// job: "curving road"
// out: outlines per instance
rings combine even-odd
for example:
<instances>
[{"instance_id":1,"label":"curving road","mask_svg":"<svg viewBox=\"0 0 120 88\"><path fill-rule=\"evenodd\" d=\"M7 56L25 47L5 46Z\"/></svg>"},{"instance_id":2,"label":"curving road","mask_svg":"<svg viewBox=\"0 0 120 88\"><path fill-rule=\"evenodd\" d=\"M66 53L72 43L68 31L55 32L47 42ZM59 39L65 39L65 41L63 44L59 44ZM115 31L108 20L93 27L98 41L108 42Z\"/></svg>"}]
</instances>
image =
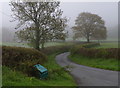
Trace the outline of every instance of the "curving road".
<instances>
[{"instance_id":1,"label":"curving road","mask_svg":"<svg viewBox=\"0 0 120 88\"><path fill-rule=\"evenodd\" d=\"M69 66L71 68L66 69L69 70L71 75L73 76L76 81L79 87L80 86L118 86L118 72L116 71L112 71L100 69L89 67L81 65L79 65L70 61L68 58L68 55L71 53L67 52L66 53L62 53L62 54L56 56L56 61L59 65L63 67L65 66Z\"/></svg>"}]
</instances>

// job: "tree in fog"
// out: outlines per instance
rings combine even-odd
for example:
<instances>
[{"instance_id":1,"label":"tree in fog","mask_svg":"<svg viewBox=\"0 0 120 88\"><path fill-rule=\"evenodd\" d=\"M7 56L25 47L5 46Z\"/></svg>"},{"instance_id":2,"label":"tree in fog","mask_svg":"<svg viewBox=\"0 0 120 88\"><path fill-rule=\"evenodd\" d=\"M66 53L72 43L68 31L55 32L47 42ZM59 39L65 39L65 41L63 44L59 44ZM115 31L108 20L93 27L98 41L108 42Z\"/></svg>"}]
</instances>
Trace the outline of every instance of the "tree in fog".
<instances>
[{"instance_id":1,"label":"tree in fog","mask_svg":"<svg viewBox=\"0 0 120 88\"><path fill-rule=\"evenodd\" d=\"M107 30L106 29L104 20L99 16L95 14L93 14L86 12L82 12L84 13L79 14L75 21L75 25L76 26L72 27L74 34L73 38L75 39L78 38L83 37L87 39L87 42L90 42L90 39L98 39L96 40L106 39L107 35Z\"/></svg>"},{"instance_id":2,"label":"tree in fog","mask_svg":"<svg viewBox=\"0 0 120 88\"><path fill-rule=\"evenodd\" d=\"M99 43L100 41L101 40L105 40L107 37L107 32L106 28L102 27L104 28L101 28L99 31L99 29L94 31L93 35L95 35L90 38L92 39L98 40Z\"/></svg>"},{"instance_id":3,"label":"tree in fog","mask_svg":"<svg viewBox=\"0 0 120 88\"><path fill-rule=\"evenodd\" d=\"M34 46L35 49L39 50L40 46L39 48L40 44L43 49L44 47L44 45L48 40L56 38L56 35L57 34L62 33L60 34L64 35L67 19L61 17L63 12L61 10L59 7L60 6L60 2L25 2L21 0L22 1L12 2L11 3L11 8L13 12L13 15L14 19L18 21L19 23L16 28L17 28L21 29L16 32L16 33L18 37L19 38L24 41L26 41L33 46ZM59 39L61 39L61 36L59 36L59 38L57 37Z\"/></svg>"}]
</instances>

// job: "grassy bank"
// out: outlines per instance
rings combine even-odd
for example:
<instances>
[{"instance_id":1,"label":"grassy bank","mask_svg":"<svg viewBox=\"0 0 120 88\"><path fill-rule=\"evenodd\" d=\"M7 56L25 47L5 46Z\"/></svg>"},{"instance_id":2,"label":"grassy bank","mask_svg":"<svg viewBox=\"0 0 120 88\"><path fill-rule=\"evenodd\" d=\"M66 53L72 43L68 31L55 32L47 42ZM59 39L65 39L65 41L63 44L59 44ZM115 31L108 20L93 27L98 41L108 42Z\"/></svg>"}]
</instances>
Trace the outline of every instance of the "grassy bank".
<instances>
[{"instance_id":1,"label":"grassy bank","mask_svg":"<svg viewBox=\"0 0 120 88\"><path fill-rule=\"evenodd\" d=\"M119 70L118 67L118 60L114 59L110 59L96 58L91 58L83 56L77 55L72 55L74 56L69 56L70 60L78 64L92 67L104 69L118 71Z\"/></svg>"},{"instance_id":2,"label":"grassy bank","mask_svg":"<svg viewBox=\"0 0 120 88\"><path fill-rule=\"evenodd\" d=\"M11 70L11 69L5 66L3 66L3 71L2 78L3 76L2 83L3 81L3 86L74 86L76 85L74 81L71 76L58 65L56 64L55 60L54 60L57 53L53 53L55 54L52 54L48 56L48 60L44 65L49 71L49 76L47 80L40 80L36 78L32 77L28 77L28 76L20 72Z\"/></svg>"}]
</instances>

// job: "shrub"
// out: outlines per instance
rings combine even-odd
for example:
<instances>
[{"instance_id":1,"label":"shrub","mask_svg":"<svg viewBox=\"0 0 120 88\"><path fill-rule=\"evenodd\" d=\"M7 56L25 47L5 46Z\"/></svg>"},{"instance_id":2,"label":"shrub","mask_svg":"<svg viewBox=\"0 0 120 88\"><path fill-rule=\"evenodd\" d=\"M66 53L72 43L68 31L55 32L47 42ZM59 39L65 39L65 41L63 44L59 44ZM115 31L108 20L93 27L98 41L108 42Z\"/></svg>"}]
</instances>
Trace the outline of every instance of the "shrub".
<instances>
[{"instance_id":1,"label":"shrub","mask_svg":"<svg viewBox=\"0 0 120 88\"><path fill-rule=\"evenodd\" d=\"M67 52L71 49L72 45L62 45L58 46L53 46L47 47L43 50L40 51L48 55L51 54L56 53L60 53Z\"/></svg>"},{"instance_id":2,"label":"shrub","mask_svg":"<svg viewBox=\"0 0 120 88\"><path fill-rule=\"evenodd\" d=\"M70 49L72 55L76 54L79 50L80 53L82 50L83 53L85 50L85 55L87 52L86 53L86 48L89 48L95 47L101 45L98 43L84 43L82 44L81 44L77 45L79 44L75 45L72 49L71 47L71 51ZM90 49L87 49L88 50ZM81 51L80 51L80 50L81 50Z\"/></svg>"},{"instance_id":3,"label":"shrub","mask_svg":"<svg viewBox=\"0 0 120 88\"><path fill-rule=\"evenodd\" d=\"M28 73L26 74L31 75L32 71L32 69L33 65L38 64L39 64L43 65L47 60L46 58L48 57L44 55L47 55L55 53L60 53L64 52L69 51L69 50L71 47L71 45L61 45L59 46L53 46L47 47L43 50L41 50L41 52L34 49L28 48L19 47L15 47L3 46L2 49L3 50L2 53L3 56L2 57L3 63L2 64L7 66L15 70L18 70L23 72L24 73Z\"/></svg>"},{"instance_id":4,"label":"shrub","mask_svg":"<svg viewBox=\"0 0 120 88\"><path fill-rule=\"evenodd\" d=\"M13 69L17 70L21 70L22 72L29 73L31 69L32 66L36 64L42 64L47 61L46 56L42 53L41 52L34 49L19 47L15 47L3 46L2 49L2 65L5 65Z\"/></svg>"},{"instance_id":5,"label":"shrub","mask_svg":"<svg viewBox=\"0 0 120 88\"><path fill-rule=\"evenodd\" d=\"M82 47L88 48L97 47L95 46L100 46L100 43L85 43L87 44L83 44Z\"/></svg>"},{"instance_id":6,"label":"shrub","mask_svg":"<svg viewBox=\"0 0 120 88\"><path fill-rule=\"evenodd\" d=\"M84 56L87 56L93 58L103 58L107 59L110 58L120 59L120 58L118 58L119 56L118 55L119 51L118 53L119 49L120 48L105 48L107 49L102 48L98 49L92 48L87 48L93 46L90 44L91 45L87 44L82 44L84 45L80 45L74 46L71 50L71 55L75 55L76 54Z\"/></svg>"}]
</instances>

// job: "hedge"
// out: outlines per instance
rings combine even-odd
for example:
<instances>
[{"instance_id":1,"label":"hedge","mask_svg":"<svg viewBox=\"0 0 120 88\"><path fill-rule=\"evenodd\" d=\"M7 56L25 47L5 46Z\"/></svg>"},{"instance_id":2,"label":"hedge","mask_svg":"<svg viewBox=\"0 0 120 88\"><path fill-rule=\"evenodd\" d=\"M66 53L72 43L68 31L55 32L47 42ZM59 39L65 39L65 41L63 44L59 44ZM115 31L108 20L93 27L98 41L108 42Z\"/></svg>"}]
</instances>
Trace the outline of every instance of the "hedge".
<instances>
[{"instance_id":1,"label":"hedge","mask_svg":"<svg viewBox=\"0 0 120 88\"><path fill-rule=\"evenodd\" d=\"M43 65L47 60L47 55L55 53L61 53L69 51L72 45L61 45L59 46L54 46L46 47L44 50L38 51L34 49L28 48L18 47L2 46L2 65L8 66L9 67L13 69L14 70L18 70L29 75L31 75L33 65L38 64L39 64Z\"/></svg>"},{"instance_id":2,"label":"hedge","mask_svg":"<svg viewBox=\"0 0 120 88\"><path fill-rule=\"evenodd\" d=\"M82 47L87 48L94 48L92 47L100 46L100 43L96 43L92 42L94 43L88 43L81 45Z\"/></svg>"},{"instance_id":3,"label":"hedge","mask_svg":"<svg viewBox=\"0 0 120 88\"><path fill-rule=\"evenodd\" d=\"M31 69L33 65L38 64L42 64L46 62L47 60L46 56L42 53L41 52L34 49L29 48L17 47L3 46L2 47L2 65L8 66L9 67L15 70L18 70L23 72L29 74L32 69Z\"/></svg>"},{"instance_id":4,"label":"hedge","mask_svg":"<svg viewBox=\"0 0 120 88\"><path fill-rule=\"evenodd\" d=\"M47 47L44 49L40 51L44 53L47 55L55 53L60 53L67 52L71 49L73 45L60 45L58 46L53 46Z\"/></svg>"},{"instance_id":5,"label":"hedge","mask_svg":"<svg viewBox=\"0 0 120 88\"><path fill-rule=\"evenodd\" d=\"M120 49L118 48L102 48L98 49L92 48L87 48L93 46L90 44L91 45L87 44L82 44L84 45L80 45L74 46L71 50L71 55L76 55L74 54L85 56L92 58L101 58L110 59L108 58L120 59L118 53Z\"/></svg>"}]
</instances>

